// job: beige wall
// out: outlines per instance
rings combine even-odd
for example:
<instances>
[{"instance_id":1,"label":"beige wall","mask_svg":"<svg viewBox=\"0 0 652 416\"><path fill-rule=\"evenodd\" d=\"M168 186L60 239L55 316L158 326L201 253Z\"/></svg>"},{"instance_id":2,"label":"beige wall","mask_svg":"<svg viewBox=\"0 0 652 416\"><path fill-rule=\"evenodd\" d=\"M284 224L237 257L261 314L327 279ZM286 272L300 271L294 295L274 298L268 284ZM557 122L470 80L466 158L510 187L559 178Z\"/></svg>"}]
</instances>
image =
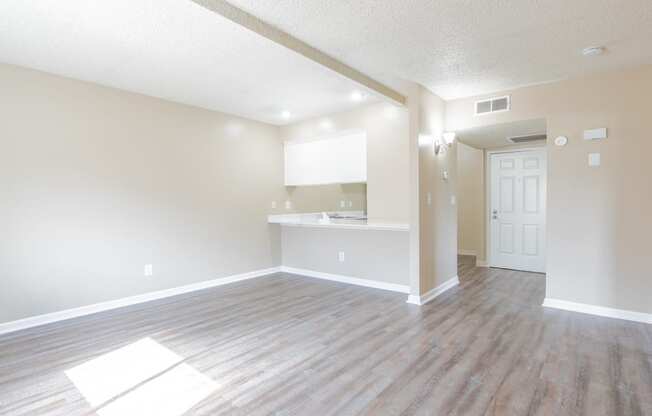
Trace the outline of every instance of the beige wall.
<instances>
[{"instance_id":1,"label":"beige wall","mask_svg":"<svg viewBox=\"0 0 652 416\"><path fill-rule=\"evenodd\" d=\"M280 265L280 234L265 222L271 200L283 200L283 153L277 127L108 88L0 64L0 235L0 323L31 316ZM143 277L144 264L153 263L154 277Z\"/></svg>"},{"instance_id":2,"label":"beige wall","mask_svg":"<svg viewBox=\"0 0 652 416\"><path fill-rule=\"evenodd\" d=\"M380 282L397 284L409 286L408 266L409 252L409 233L404 231L358 230L332 229L319 229L299 227L282 227L282 262L284 266L340 275ZM341 250L345 255L344 263L338 260L338 254Z\"/></svg>"},{"instance_id":3,"label":"beige wall","mask_svg":"<svg viewBox=\"0 0 652 416\"><path fill-rule=\"evenodd\" d=\"M334 184L332 185L304 186L286 187L286 200L291 201L291 209L286 209L283 201L279 201L277 208L270 211L276 214L280 214L296 212L301 213L306 213L328 211L366 211L367 205L367 188L366 184ZM341 201L344 201L345 207L341 208Z\"/></svg>"},{"instance_id":4,"label":"beige wall","mask_svg":"<svg viewBox=\"0 0 652 416\"><path fill-rule=\"evenodd\" d=\"M420 292L423 294L457 275L457 206L452 203L451 197L456 196L457 170L457 145L455 144L436 156L432 146L419 146L419 219L420 229L419 233L420 249ZM424 88L420 88L419 125L420 133L438 137L444 132L445 102ZM443 179L443 171L448 171L448 180ZM428 205L428 193L431 193L431 204Z\"/></svg>"},{"instance_id":5,"label":"beige wall","mask_svg":"<svg viewBox=\"0 0 652 416\"><path fill-rule=\"evenodd\" d=\"M409 146L407 140L408 118L407 109L384 103L374 103L354 110L308 120L283 126L280 130L282 140L317 137L343 130L361 129L367 131L367 160L368 166L366 192L366 205L369 218L375 220L386 220L409 223ZM311 201L316 196L306 187L298 187L289 190L291 198L296 199L298 205L314 205ZM341 196L335 195L333 199L337 202Z\"/></svg>"},{"instance_id":6,"label":"beige wall","mask_svg":"<svg viewBox=\"0 0 652 416\"><path fill-rule=\"evenodd\" d=\"M511 94L512 111L479 117L473 117L473 102L481 97L475 97L447 102L446 129L454 130L525 119L546 118L549 138L564 135L570 139L566 147L555 147L550 139L547 147L548 158L547 269L547 297L556 299L648 313L652 313L652 279L649 272L649 240L652 233L652 187L649 183L652 172L649 156L652 152L652 143L648 123L652 116L649 98L652 94L652 66L602 74L584 78L502 92L495 95ZM582 130L607 126L610 137L605 141L587 142L582 139ZM593 169L587 166L589 152L599 152L602 156L602 166Z\"/></svg>"},{"instance_id":7,"label":"beige wall","mask_svg":"<svg viewBox=\"0 0 652 416\"><path fill-rule=\"evenodd\" d=\"M474 253L480 261L485 260L484 248L485 244L484 220L485 212L484 206L485 184L484 180L485 162L484 150L474 148L463 143L457 143L457 170L458 174L457 189L458 213L458 251Z\"/></svg>"}]
</instances>

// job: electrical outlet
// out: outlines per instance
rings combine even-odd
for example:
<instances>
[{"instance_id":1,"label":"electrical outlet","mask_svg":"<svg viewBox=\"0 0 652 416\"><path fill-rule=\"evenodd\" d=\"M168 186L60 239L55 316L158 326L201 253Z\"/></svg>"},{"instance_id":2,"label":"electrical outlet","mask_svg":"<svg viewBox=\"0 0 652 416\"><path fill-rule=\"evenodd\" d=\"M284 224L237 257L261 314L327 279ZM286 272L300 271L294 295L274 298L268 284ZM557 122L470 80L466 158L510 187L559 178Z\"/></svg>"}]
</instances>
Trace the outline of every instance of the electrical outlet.
<instances>
[{"instance_id":1,"label":"electrical outlet","mask_svg":"<svg viewBox=\"0 0 652 416\"><path fill-rule=\"evenodd\" d=\"M427 194L427 205L431 205L432 203L432 195L429 191Z\"/></svg>"},{"instance_id":2,"label":"electrical outlet","mask_svg":"<svg viewBox=\"0 0 652 416\"><path fill-rule=\"evenodd\" d=\"M277 204L276 201L272 201L271 203L271 207L272 209L276 209L277 208Z\"/></svg>"},{"instance_id":3,"label":"electrical outlet","mask_svg":"<svg viewBox=\"0 0 652 416\"><path fill-rule=\"evenodd\" d=\"M451 197L451 205L455 206L457 202L456 196L454 195L452 196Z\"/></svg>"},{"instance_id":4,"label":"electrical outlet","mask_svg":"<svg viewBox=\"0 0 652 416\"><path fill-rule=\"evenodd\" d=\"M601 165L601 154L599 153L589 153L588 158L588 165L591 167L597 167Z\"/></svg>"},{"instance_id":5,"label":"electrical outlet","mask_svg":"<svg viewBox=\"0 0 652 416\"><path fill-rule=\"evenodd\" d=\"M340 203L340 208L345 208L346 204L346 201L345 200L341 200Z\"/></svg>"},{"instance_id":6,"label":"electrical outlet","mask_svg":"<svg viewBox=\"0 0 652 416\"><path fill-rule=\"evenodd\" d=\"M289 210L292 209L292 204L290 200L286 200L288 201L285 201L285 209Z\"/></svg>"},{"instance_id":7,"label":"electrical outlet","mask_svg":"<svg viewBox=\"0 0 652 416\"><path fill-rule=\"evenodd\" d=\"M152 276L153 274L153 265L151 264L146 264L144 267L144 276Z\"/></svg>"},{"instance_id":8,"label":"electrical outlet","mask_svg":"<svg viewBox=\"0 0 652 416\"><path fill-rule=\"evenodd\" d=\"M348 206L349 208L353 207L353 203L350 199L348 202Z\"/></svg>"},{"instance_id":9,"label":"electrical outlet","mask_svg":"<svg viewBox=\"0 0 652 416\"><path fill-rule=\"evenodd\" d=\"M338 261L340 262L344 262L345 260L345 253L343 251L339 251L341 252L338 252Z\"/></svg>"}]
</instances>

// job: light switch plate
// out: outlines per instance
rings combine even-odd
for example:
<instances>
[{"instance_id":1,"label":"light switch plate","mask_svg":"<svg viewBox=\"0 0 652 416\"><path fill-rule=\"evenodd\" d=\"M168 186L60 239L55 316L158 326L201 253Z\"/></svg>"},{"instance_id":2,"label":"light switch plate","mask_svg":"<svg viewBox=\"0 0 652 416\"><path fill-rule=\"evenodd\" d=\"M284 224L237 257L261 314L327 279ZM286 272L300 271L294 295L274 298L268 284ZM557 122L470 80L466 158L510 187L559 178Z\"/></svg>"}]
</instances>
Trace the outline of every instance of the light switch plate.
<instances>
[{"instance_id":1,"label":"light switch plate","mask_svg":"<svg viewBox=\"0 0 652 416\"><path fill-rule=\"evenodd\" d=\"M457 196L453 195L451 197L451 205L455 206L456 204L456 197Z\"/></svg>"},{"instance_id":2,"label":"light switch plate","mask_svg":"<svg viewBox=\"0 0 652 416\"><path fill-rule=\"evenodd\" d=\"M598 128L594 129L584 130L583 134L584 140L597 140L606 139L607 137L607 128Z\"/></svg>"},{"instance_id":3,"label":"light switch plate","mask_svg":"<svg viewBox=\"0 0 652 416\"><path fill-rule=\"evenodd\" d=\"M288 201L285 201L285 208L288 209L288 210L292 208L292 204L290 200L286 200Z\"/></svg>"},{"instance_id":4,"label":"light switch plate","mask_svg":"<svg viewBox=\"0 0 652 416\"><path fill-rule=\"evenodd\" d=\"M427 205L431 205L432 203L432 196L430 192L428 192L427 195Z\"/></svg>"},{"instance_id":5,"label":"light switch plate","mask_svg":"<svg viewBox=\"0 0 652 416\"><path fill-rule=\"evenodd\" d=\"M601 165L601 154L599 153L589 153L588 158L588 163L590 167L596 167Z\"/></svg>"}]
</instances>

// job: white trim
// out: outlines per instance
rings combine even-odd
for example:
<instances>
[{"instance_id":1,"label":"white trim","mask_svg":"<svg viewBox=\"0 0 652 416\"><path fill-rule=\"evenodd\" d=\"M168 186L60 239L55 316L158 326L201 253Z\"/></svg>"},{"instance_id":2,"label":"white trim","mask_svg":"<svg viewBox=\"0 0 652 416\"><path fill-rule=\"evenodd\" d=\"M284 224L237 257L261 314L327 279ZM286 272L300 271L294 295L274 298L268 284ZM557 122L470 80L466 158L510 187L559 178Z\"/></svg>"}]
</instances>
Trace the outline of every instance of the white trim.
<instances>
[{"instance_id":1,"label":"white trim","mask_svg":"<svg viewBox=\"0 0 652 416\"><path fill-rule=\"evenodd\" d=\"M652 324L652 314L638 312L586 304L567 301L557 299L545 298L542 306L545 307L564 310L599 316L638 322Z\"/></svg>"},{"instance_id":2,"label":"white trim","mask_svg":"<svg viewBox=\"0 0 652 416\"><path fill-rule=\"evenodd\" d=\"M458 249L458 255L474 256L478 255L477 254L475 250L472 250Z\"/></svg>"},{"instance_id":3,"label":"white trim","mask_svg":"<svg viewBox=\"0 0 652 416\"><path fill-rule=\"evenodd\" d=\"M454 277L446 281L440 285L432 289L421 296L417 295L408 295L407 303L413 304L421 306L431 301L446 291L455 286L459 285L459 280L458 276L454 276Z\"/></svg>"},{"instance_id":4,"label":"white trim","mask_svg":"<svg viewBox=\"0 0 652 416\"><path fill-rule=\"evenodd\" d=\"M74 318L123 307L142 303L223 285L249 279L251 279L276 273L281 271L281 267L274 267L272 268L264 269L187 285L133 296L55 312L26 318L20 320L3 323L0 324L0 334L4 334L16 331Z\"/></svg>"},{"instance_id":5,"label":"white trim","mask_svg":"<svg viewBox=\"0 0 652 416\"><path fill-rule=\"evenodd\" d=\"M483 260L476 259L476 267L490 267L488 262Z\"/></svg>"},{"instance_id":6,"label":"white trim","mask_svg":"<svg viewBox=\"0 0 652 416\"><path fill-rule=\"evenodd\" d=\"M403 293L409 293L411 288L407 285L404 285L393 283L382 282L373 280L363 279L355 277L341 275L315 271L304 269L289 267L285 266L281 266L280 271L287 273L295 274L303 276L339 282L344 283L373 288L386 290Z\"/></svg>"},{"instance_id":7,"label":"white trim","mask_svg":"<svg viewBox=\"0 0 652 416\"><path fill-rule=\"evenodd\" d=\"M280 266L201 282L193 284L138 295L60 311L26 318L0 324L0 335L21 330L92 314L156 300L227 284L268 275L280 272L285 272L315 278L403 293L409 293L410 287L406 285L382 282L302 269Z\"/></svg>"}]
</instances>

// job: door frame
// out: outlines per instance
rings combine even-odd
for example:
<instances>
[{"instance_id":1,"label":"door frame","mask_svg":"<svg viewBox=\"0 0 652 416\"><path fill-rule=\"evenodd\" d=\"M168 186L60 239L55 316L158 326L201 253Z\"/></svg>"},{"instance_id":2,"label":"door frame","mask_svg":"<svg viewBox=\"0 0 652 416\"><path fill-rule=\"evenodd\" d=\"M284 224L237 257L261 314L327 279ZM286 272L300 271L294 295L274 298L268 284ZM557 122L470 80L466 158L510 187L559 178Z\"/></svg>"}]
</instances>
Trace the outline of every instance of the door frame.
<instances>
[{"instance_id":1,"label":"door frame","mask_svg":"<svg viewBox=\"0 0 652 416\"><path fill-rule=\"evenodd\" d=\"M546 158L546 184L545 201L546 205L544 239L547 247L547 235L548 223L547 219L548 205L548 184L549 174L548 151L547 145L537 146L499 150L485 150L485 190L484 206L485 214L485 251L487 267L493 267L492 252L493 254L492 239L491 214L491 156L497 154L505 154L538 151L543 153ZM547 272L548 251L546 246L546 252L545 263L546 265L545 272Z\"/></svg>"}]
</instances>

